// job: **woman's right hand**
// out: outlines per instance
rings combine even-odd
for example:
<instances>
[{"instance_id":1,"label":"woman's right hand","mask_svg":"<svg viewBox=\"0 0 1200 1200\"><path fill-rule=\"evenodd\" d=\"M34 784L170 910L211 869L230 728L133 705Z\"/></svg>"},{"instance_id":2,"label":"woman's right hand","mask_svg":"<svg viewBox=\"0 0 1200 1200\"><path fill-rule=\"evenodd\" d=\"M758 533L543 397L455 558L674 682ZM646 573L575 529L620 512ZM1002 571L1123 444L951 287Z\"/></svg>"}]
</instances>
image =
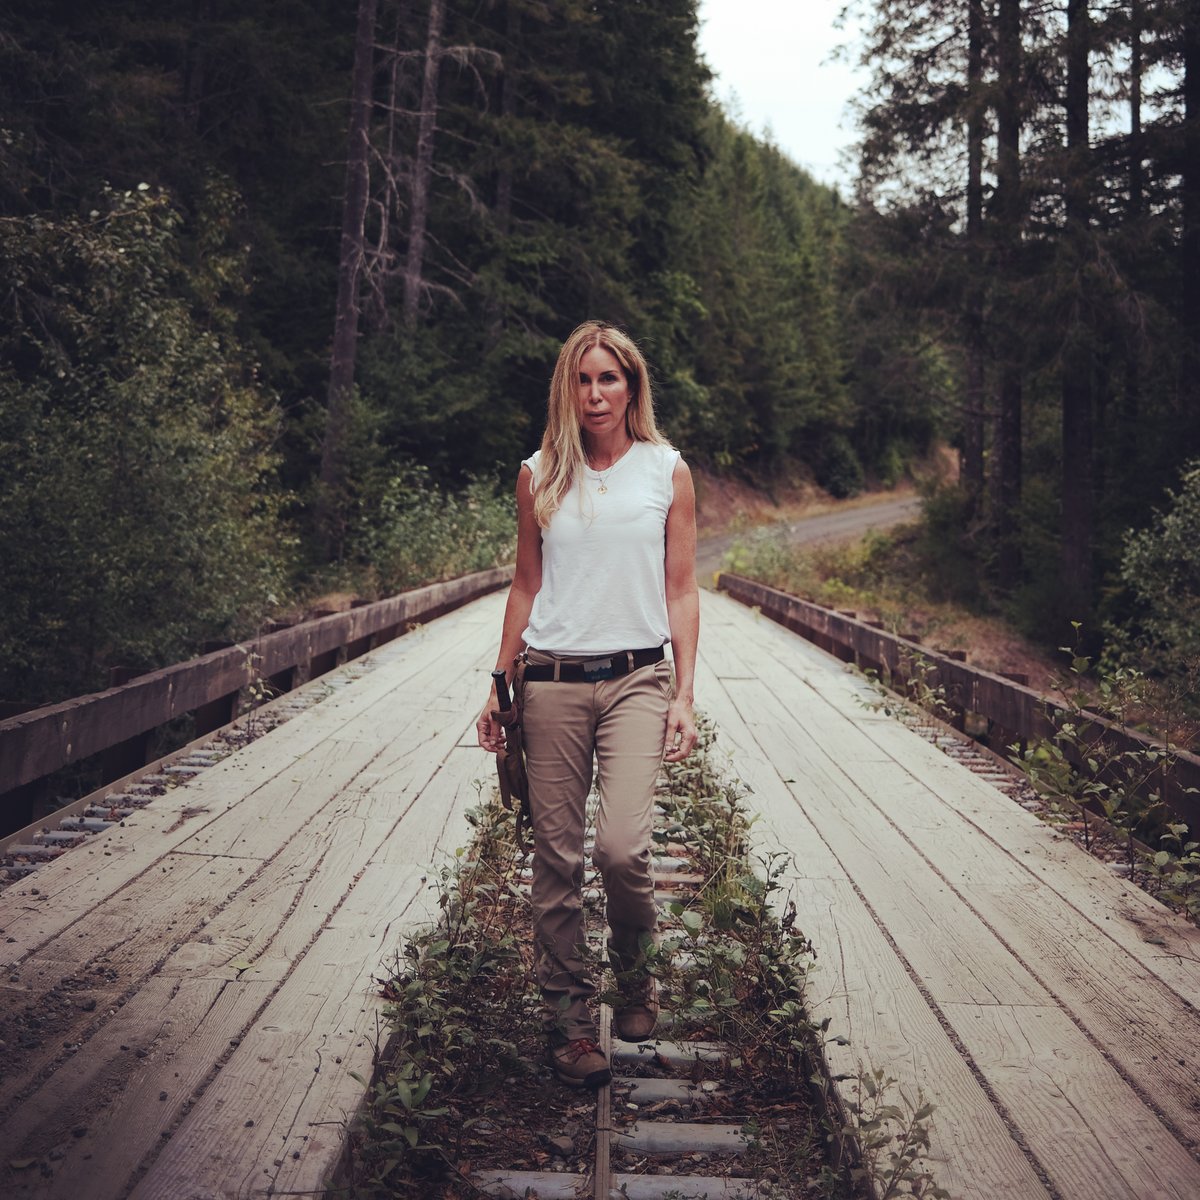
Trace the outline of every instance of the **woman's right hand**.
<instances>
[{"instance_id":1,"label":"woman's right hand","mask_svg":"<svg viewBox=\"0 0 1200 1200\"><path fill-rule=\"evenodd\" d=\"M495 753L501 750L504 746L503 728L495 714L495 696L493 692L489 697L488 701L476 723L477 740L480 747L489 752Z\"/></svg>"}]
</instances>

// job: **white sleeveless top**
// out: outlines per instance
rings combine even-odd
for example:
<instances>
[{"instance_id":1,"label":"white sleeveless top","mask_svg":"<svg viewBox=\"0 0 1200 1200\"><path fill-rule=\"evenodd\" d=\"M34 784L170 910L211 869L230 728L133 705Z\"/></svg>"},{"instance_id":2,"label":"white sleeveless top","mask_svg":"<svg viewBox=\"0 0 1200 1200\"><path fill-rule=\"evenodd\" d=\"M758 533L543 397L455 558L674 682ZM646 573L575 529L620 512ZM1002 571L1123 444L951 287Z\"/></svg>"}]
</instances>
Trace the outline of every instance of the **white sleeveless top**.
<instances>
[{"instance_id":1,"label":"white sleeveless top","mask_svg":"<svg viewBox=\"0 0 1200 1200\"><path fill-rule=\"evenodd\" d=\"M527 646L561 655L587 654L656 647L670 640L665 595L665 522L673 497L673 473L680 452L664 445L637 440L617 463L603 473L584 467L583 480L576 480L542 534L542 579L523 638ZM540 450L524 462L538 480ZM607 492L599 493L602 475Z\"/></svg>"}]
</instances>

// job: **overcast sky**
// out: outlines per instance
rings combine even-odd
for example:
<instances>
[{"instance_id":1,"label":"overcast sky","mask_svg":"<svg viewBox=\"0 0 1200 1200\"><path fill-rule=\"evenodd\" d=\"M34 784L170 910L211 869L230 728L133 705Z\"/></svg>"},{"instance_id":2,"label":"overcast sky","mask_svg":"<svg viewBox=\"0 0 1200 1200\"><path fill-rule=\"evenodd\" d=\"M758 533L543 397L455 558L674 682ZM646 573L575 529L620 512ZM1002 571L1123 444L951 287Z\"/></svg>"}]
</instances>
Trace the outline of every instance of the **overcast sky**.
<instances>
[{"instance_id":1,"label":"overcast sky","mask_svg":"<svg viewBox=\"0 0 1200 1200\"><path fill-rule=\"evenodd\" d=\"M839 151L853 142L853 127L845 106L864 78L861 71L843 62L829 61L836 46L853 39L853 29L837 30L833 24L845 0L700 0L700 49L715 75L714 94L756 134L769 128L777 145L820 180L847 190L853 171L839 164Z\"/></svg>"}]
</instances>

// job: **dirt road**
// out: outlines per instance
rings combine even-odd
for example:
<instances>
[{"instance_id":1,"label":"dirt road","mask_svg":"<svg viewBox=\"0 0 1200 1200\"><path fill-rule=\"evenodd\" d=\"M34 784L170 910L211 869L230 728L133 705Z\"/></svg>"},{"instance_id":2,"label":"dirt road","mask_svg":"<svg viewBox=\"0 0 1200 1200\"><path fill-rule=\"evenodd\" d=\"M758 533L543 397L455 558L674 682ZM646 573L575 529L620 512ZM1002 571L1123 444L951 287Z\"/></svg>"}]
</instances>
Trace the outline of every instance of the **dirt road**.
<instances>
[{"instance_id":1,"label":"dirt road","mask_svg":"<svg viewBox=\"0 0 1200 1200\"><path fill-rule=\"evenodd\" d=\"M857 504L782 523L777 527L787 531L788 540L796 545L845 540L858 537L870 529L883 529L916 519L920 514L921 501L919 496L907 495L899 497L889 496L876 503ZM742 534L722 534L700 539L697 549L697 577L702 587L712 587L714 572L720 568L726 551Z\"/></svg>"}]
</instances>

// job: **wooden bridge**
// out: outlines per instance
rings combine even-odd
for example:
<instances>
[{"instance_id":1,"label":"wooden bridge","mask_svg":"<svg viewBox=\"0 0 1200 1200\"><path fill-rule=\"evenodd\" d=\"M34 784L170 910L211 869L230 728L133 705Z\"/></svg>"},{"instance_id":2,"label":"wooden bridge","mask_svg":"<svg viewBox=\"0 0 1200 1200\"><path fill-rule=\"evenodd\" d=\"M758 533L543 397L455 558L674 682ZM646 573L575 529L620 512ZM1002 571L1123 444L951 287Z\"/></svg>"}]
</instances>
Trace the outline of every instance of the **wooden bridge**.
<instances>
[{"instance_id":1,"label":"wooden bridge","mask_svg":"<svg viewBox=\"0 0 1200 1200\"><path fill-rule=\"evenodd\" d=\"M319 1191L340 1159L344 1123L357 1109L383 1028L374 977L384 971L406 929L430 918L430 869L470 839L464 814L490 780L491 762L473 745L473 724L498 636L504 595L495 593L442 617L303 689L314 702L259 740L207 767L202 754L177 772L183 781L100 836L0 894L0 1193L6 1196L201 1199ZM750 785L761 847L786 850L798 919L820 956L809 986L812 1017L830 1020L829 1068L838 1075L879 1067L934 1103L932 1163L939 1184L956 1197L990 1200L1200 1198L1200 934L918 735L863 703L864 685L820 649L723 595L703 595L698 705L716 721L733 770Z\"/></svg>"}]
</instances>

